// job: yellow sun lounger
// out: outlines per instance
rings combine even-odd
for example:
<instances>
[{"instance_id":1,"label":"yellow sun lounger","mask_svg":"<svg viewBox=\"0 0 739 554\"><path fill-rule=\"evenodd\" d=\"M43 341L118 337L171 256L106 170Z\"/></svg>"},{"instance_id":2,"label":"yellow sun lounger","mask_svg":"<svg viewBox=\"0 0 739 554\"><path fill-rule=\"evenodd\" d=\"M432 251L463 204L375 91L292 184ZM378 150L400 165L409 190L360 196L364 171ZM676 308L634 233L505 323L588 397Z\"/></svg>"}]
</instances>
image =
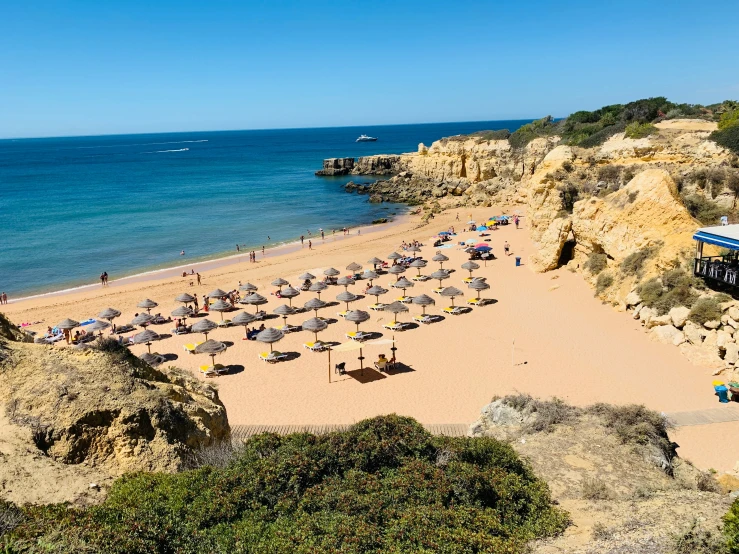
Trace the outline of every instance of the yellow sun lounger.
<instances>
[{"instance_id":1,"label":"yellow sun lounger","mask_svg":"<svg viewBox=\"0 0 739 554\"><path fill-rule=\"evenodd\" d=\"M195 343L195 344L188 343L188 344L183 345L183 349L188 352L192 354L196 353L195 352L195 349L199 343Z\"/></svg>"},{"instance_id":2,"label":"yellow sun lounger","mask_svg":"<svg viewBox=\"0 0 739 554\"><path fill-rule=\"evenodd\" d=\"M377 311L383 311L386 305L381 303L376 303L367 307L371 310Z\"/></svg>"},{"instance_id":3,"label":"yellow sun lounger","mask_svg":"<svg viewBox=\"0 0 739 554\"><path fill-rule=\"evenodd\" d=\"M226 367L221 364L216 364L215 366L203 365L199 366L200 371L207 377L218 376L226 372Z\"/></svg>"},{"instance_id":4,"label":"yellow sun lounger","mask_svg":"<svg viewBox=\"0 0 739 554\"><path fill-rule=\"evenodd\" d=\"M348 313L348 311L345 310L345 311L336 312L339 317L345 318Z\"/></svg>"},{"instance_id":5,"label":"yellow sun lounger","mask_svg":"<svg viewBox=\"0 0 739 554\"><path fill-rule=\"evenodd\" d=\"M424 315L421 316L415 316L414 315L413 320L419 323L426 324L432 323L433 321L432 317L428 315L422 316Z\"/></svg>"},{"instance_id":6,"label":"yellow sun lounger","mask_svg":"<svg viewBox=\"0 0 739 554\"><path fill-rule=\"evenodd\" d=\"M434 289L433 288L433 292L437 294L440 294L444 289L443 287L439 287Z\"/></svg>"},{"instance_id":7,"label":"yellow sun lounger","mask_svg":"<svg viewBox=\"0 0 739 554\"><path fill-rule=\"evenodd\" d=\"M468 284L475 280L476 279L472 277L468 277L464 279L463 278L463 282L467 284Z\"/></svg>"},{"instance_id":8,"label":"yellow sun lounger","mask_svg":"<svg viewBox=\"0 0 739 554\"><path fill-rule=\"evenodd\" d=\"M410 278L412 279L410 280L418 282L419 281L425 281L429 279L429 277L425 275L417 275Z\"/></svg>"},{"instance_id":9,"label":"yellow sun lounger","mask_svg":"<svg viewBox=\"0 0 739 554\"><path fill-rule=\"evenodd\" d=\"M352 332L346 333L346 337L352 340L358 341L362 341L366 339L368 335L368 334L361 331L357 332Z\"/></svg>"},{"instance_id":10,"label":"yellow sun lounger","mask_svg":"<svg viewBox=\"0 0 739 554\"><path fill-rule=\"evenodd\" d=\"M446 307L442 310L446 313L453 315L458 315L462 313L462 311L460 307L456 306L449 306L451 307Z\"/></svg>"},{"instance_id":11,"label":"yellow sun lounger","mask_svg":"<svg viewBox=\"0 0 739 554\"><path fill-rule=\"evenodd\" d=\"M404 325L400 322L396 322L398 323L391 323L383 324L383 328L394 331L400 331L404 330Z\"/></svg>"},{"instance_id":12,"label":"yellow sun lounger","mask_svg":"<svg viewBox=\"0 0 739 554\"><path fill-rule=\"evenodd\" d=\"M259 358L265 362L274 363L282 360L286 358L286 354L280 352L274 351L272 352L264 352L259 354Z\"/></svg>"},{"instance_id":13,"label":"yellow sun lounger","mask_svg":"<svg viewBox=\"0 0 739 554\"><path fill-rule=\"evenodd\" d=\"M313 352L319 352L326 349L328 347L323 343L319 341L317 342L308 342L303 344L303 347Z\"/></svg>"},{"instance_id":14,"label":"yellow sun lounger","mask_svg":"<svg viewBox=\"0 0 739 554\"><path fill-rule=\"evenodd\" d=\"M402 297L398 297L397 300L398 301L402 303L408 303L412 301L412 297L408 296L400 296Z\"/></svg>"},{"instance_id":15,"label":"yellow sun lounger","mask_svg":"<svg viewBox=\"0 0 739 554\"><path fill-rule=\"evenodd\" d=\"M467 304L474 306L478 306L483 304L484 303L484 299L481 299L473 298L468 300L467 299Z\"/></svg>"}]
</instances>

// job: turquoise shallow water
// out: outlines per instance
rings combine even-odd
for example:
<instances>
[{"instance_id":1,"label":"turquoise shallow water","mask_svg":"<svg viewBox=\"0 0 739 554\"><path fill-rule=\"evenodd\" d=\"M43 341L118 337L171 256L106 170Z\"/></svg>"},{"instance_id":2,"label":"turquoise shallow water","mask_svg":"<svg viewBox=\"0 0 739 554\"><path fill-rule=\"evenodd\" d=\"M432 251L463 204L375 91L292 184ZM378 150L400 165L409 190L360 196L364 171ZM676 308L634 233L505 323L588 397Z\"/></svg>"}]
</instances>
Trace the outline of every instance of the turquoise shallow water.
<instances>
[{"instance_id":1,"label":"turquoise shallow water","mask_svg":"<svg viewBox=\"0 0 739 554\"><path fill-rule=\"evenodd\" d=\"M0 140L0 291L6 291L11 298L93 283L104 270L113 278L233 253L237 243L255 249L294 240L307 232L363 224L404 210L401 205L368 203L366 196L345 193L340 186L351 178L322 178L313 176L324 158L415 151L419 142L429 143L442 137L484 129L517 128L528 121L498 121L368 127L183 133L13 140ZM355 138L363 133L380 138L375 143L354 143Z\"/></svg>"}]
</instances>

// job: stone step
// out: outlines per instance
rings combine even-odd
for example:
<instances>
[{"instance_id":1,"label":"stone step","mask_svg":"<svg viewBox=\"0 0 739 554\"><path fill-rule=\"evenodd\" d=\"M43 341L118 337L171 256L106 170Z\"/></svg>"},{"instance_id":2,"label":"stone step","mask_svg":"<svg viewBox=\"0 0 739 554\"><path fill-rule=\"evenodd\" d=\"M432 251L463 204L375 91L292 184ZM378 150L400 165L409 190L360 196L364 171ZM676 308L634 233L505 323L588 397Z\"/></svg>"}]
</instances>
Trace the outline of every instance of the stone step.
<instances>
[{"instance_id":1,"label":"stone step","mask_svg":"<svg viewBox=\"0 0 739 554\"><path fill-rule=\"evenodd\" d=\"M734 421L739 421L739 403L732 402L715 408L694 411L674 412L669 412L665 414L671 423L678 427L684 426L703 425L715 423L722 423Z\"/></svg>"}]
</instances>

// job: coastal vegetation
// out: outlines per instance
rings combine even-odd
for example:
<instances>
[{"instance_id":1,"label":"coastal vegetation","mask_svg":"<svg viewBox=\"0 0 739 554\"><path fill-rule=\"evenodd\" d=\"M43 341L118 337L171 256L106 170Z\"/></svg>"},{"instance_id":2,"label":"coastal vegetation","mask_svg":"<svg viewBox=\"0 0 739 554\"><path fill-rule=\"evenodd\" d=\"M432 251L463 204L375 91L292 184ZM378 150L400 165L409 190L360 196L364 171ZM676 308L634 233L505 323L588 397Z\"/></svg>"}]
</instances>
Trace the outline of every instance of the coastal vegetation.
<instances>
[{"instance_id":1,"label":"coastal vegetation","mask_svg":"<svg viewBox=\"0 0 739 554\"><path fill-rule=\"evenodd\" d=\"M270 433L254 437L236 449L224 467L205 466L176 474L144 473L125 475L114 484L104 504L84 509L58 505L21 508L5 505L2 512L14 514L0 541L6 553L42 551L127 553L144 552L320 552L324 553L437 552L460 553L489 552L523 553L529 540L558 534L567 526L568 514L552 505L548 488L510 446L492 438L465 438L433 437L413 419L392 415L361 421L347 431L322 435L297 434L281 437Z\"/></svg>"}]
</instances>

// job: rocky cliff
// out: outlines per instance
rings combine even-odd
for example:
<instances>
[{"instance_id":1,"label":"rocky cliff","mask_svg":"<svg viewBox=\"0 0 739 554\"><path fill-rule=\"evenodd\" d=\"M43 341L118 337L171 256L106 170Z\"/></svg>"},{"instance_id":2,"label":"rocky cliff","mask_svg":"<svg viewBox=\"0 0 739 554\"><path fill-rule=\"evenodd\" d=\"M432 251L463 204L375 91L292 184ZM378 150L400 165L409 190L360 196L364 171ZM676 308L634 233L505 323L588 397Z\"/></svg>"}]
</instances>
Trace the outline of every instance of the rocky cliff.
<instances>
[{"instance_id":1,"label":"rocky cliff","mask_svg":"<svg viewBox=\"0 0 739 554\"><path fill-rule=\"evenodd\" d=\"M0 390L0 402L10 423L30 430L37 453L61 464L77 464L104 469L111 474L140 470L155 471L174 471L184 467L192 450L231 438L225 409L213 387L200 382L185 372L172 368L157 371L114 342L87 349L58 349L53 346L4 342L4 360L0 362L0 377L4 385Z\"/></svg>"}]
</instances>

